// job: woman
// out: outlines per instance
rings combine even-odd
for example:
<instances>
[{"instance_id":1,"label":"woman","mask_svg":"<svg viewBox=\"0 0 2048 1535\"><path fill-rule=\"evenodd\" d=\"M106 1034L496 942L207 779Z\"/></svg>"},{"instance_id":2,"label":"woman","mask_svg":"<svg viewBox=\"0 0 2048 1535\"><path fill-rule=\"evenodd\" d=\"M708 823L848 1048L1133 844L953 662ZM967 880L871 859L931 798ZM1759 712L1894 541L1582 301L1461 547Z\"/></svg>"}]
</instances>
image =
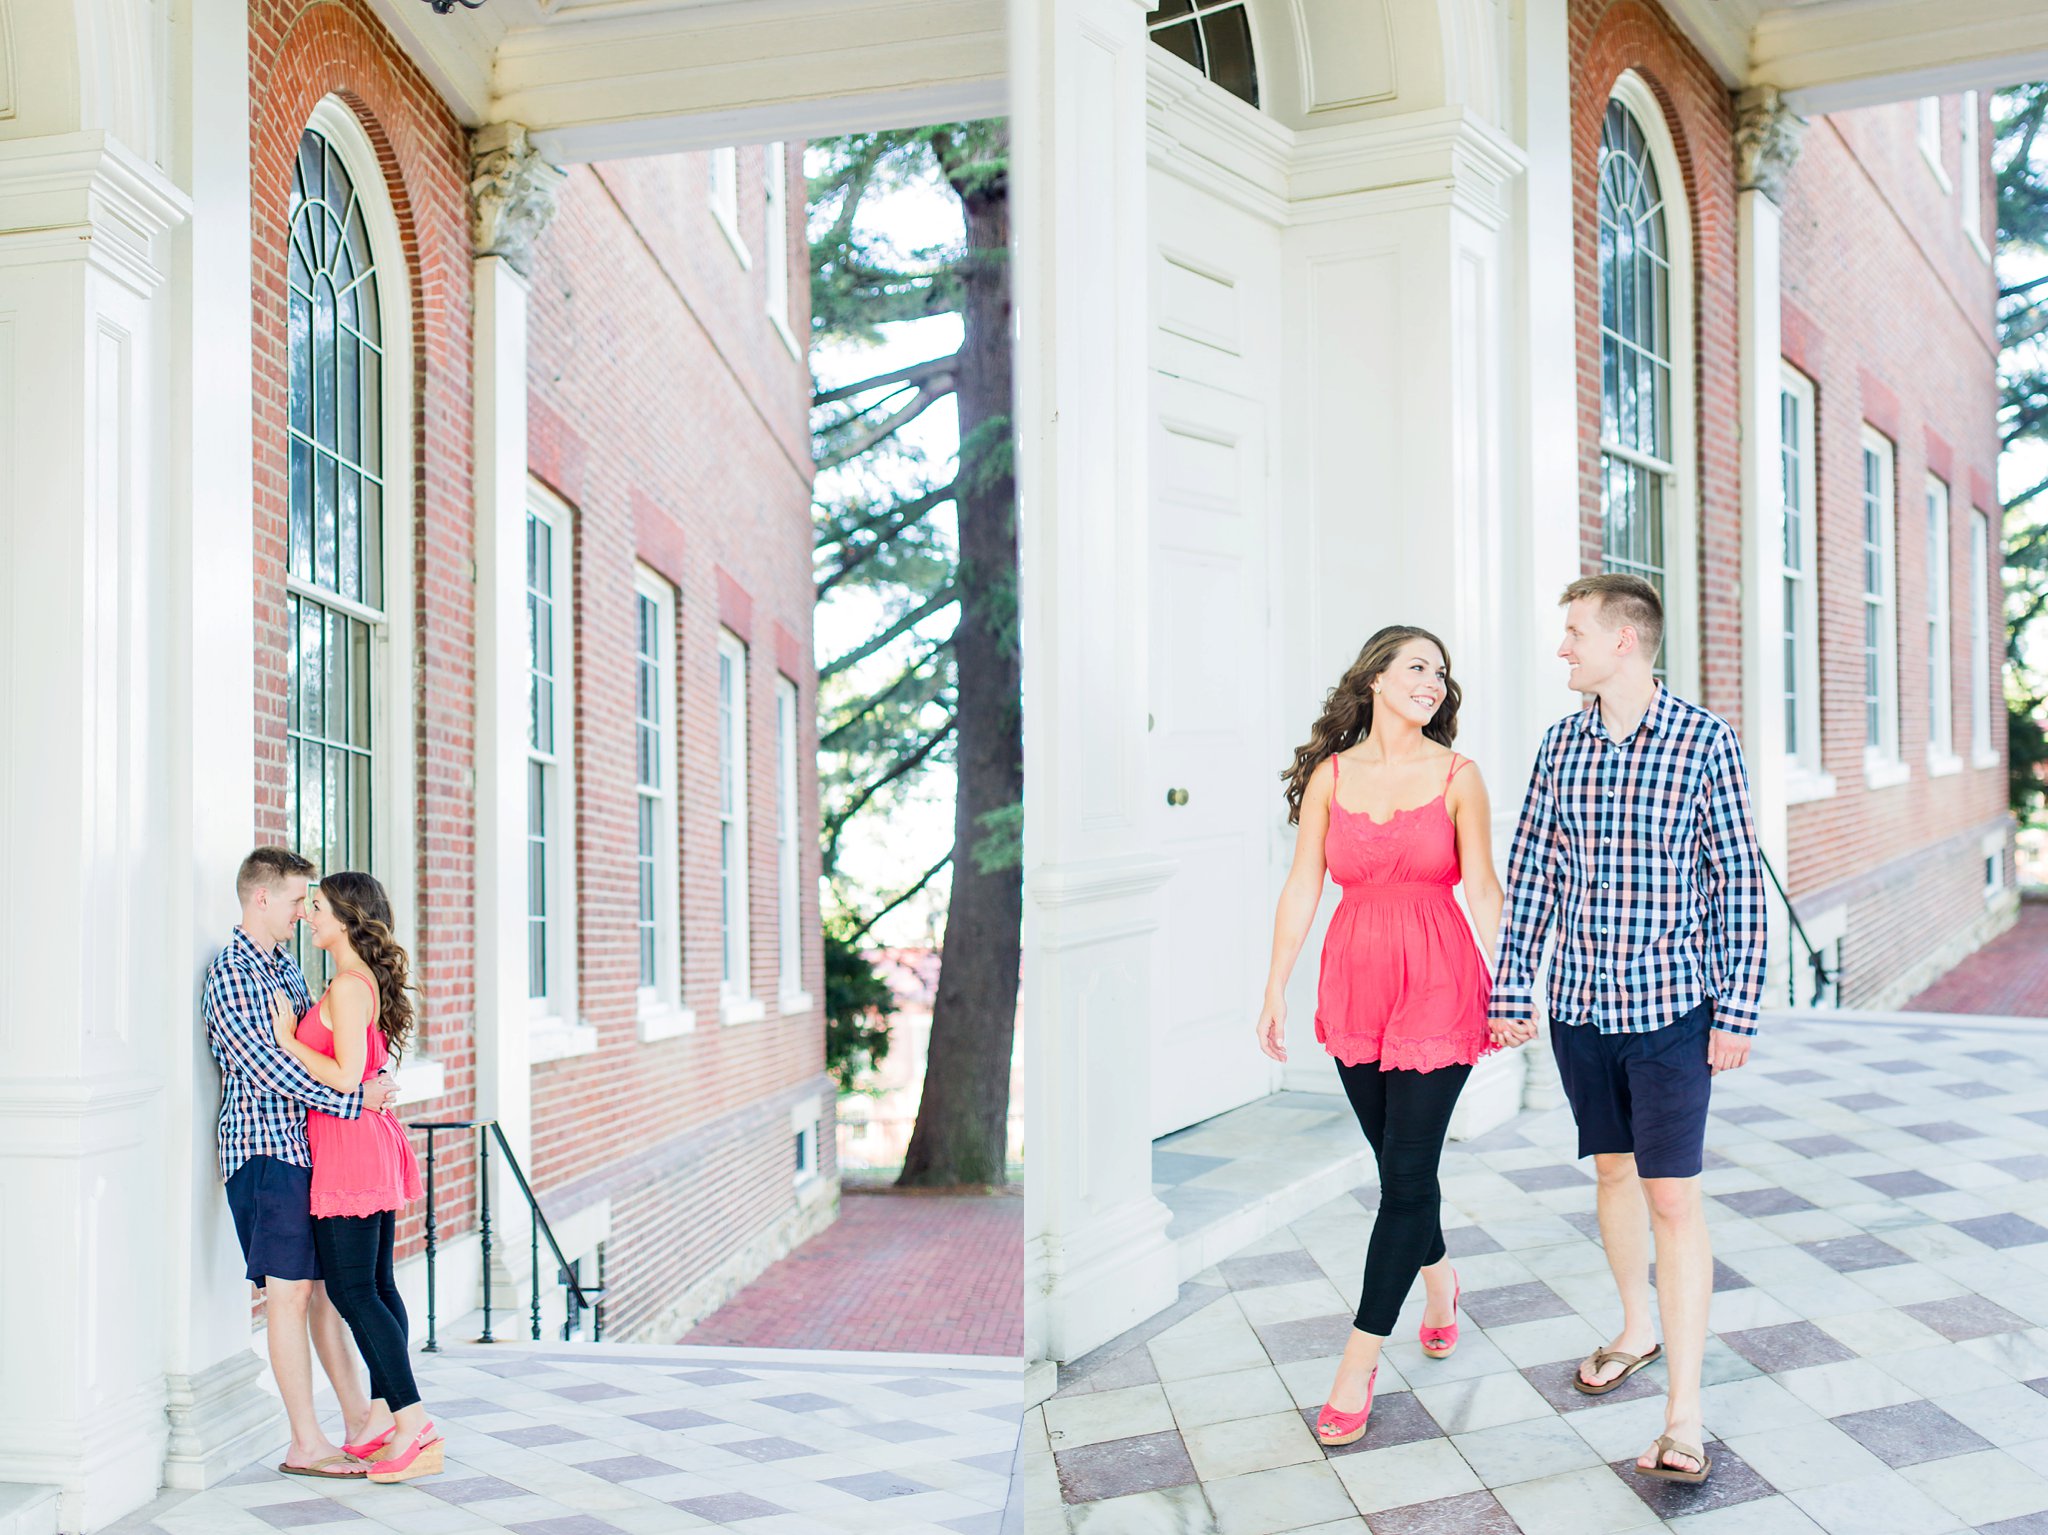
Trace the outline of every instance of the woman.
<instances>
[{"instance_id":1,"label":"woman","mask_svg":"<svg viewBox=\"0 0 2048 1535\"><path fill-rule=\"evenodd\" d=\"M1419 1270L1427 1289L1420 1336L1425 1355L1447 1358L1457 1344L1457 1283L1441 1234L1438 1166L1451 1114L1473 1064L1496 1046L1487 1021L1490 983L1472 932L1451 891L1462 879L1475 923L1490 953L1497 937L1503 895L1492 865L1488 797L1477 768L1451 750L1461 696L1440 641L1422 629L1393 625L1374 634L1334 690L1285 778L1290 821L1299 826L1293 863L1279 902L1268 982L1257 1034L1264 1053L1284 1063L1285 986L1321 898L1326 868L1344 890L1323 943L1315 1036L1336 1059L1343 1086L1377 1160L1381 1190L1355 1323L1315 1430L1325 1445L1351 1444L1366 1433L1381 1347Z\"/></svg>"},{"instance_id":2,"label":"woman","mask_svg":"<svg viewBox=\"0 0 2048 1535\"><path fill-rule=\"evenodd\" d=\"M312 1156L311 1199L315 1250L330 1298L349 1326L371 1374L372 1415L362 1443L343 1446L347 1454L374 1461L368 1475L375 1482L400 1482L442 1471L443 1443L422 1407L409 1362L409 1323L393 1277L395 1213L422 1193L416 1160L403 1129L389 1113L367 1113L352 1121L309 1110L307 1129ZM390 905L380 882L365 873L336 872L321 880L306 902L306 920L314 945L328 955L336 972L326 991L300 1021L282 991L273 994L274 1020L280 1045L322 1082L343 1091L352 1090L403 1050L413 1023L407 956L393 938Z\"/></svg>"}]
</instances>

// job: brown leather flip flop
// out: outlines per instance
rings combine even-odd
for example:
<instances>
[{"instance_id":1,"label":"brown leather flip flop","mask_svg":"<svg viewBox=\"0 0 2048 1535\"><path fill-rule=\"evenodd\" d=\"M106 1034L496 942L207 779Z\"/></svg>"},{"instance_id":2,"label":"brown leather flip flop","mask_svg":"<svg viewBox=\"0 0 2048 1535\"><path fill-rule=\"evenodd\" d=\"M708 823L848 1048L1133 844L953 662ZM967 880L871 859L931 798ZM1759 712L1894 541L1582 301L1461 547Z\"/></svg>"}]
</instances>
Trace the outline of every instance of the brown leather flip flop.
<instances>
[{"instance_id":1,"label":"brown leather flip flop","mask_svg":"<svg viewBox=\"0 0 2048 1535\"><path fill-rule=\"evenodd\" d=\"M1618 1387L1637 1371L1661 1358L1661 1344L1654 1344L1650 1350L1639 1356L1612 1349L1601 1349L1580 1362L1572 1378L1572 1383L1577 1390L1589 1396L1605 1395ZM1589 1384L1585 1377L1588 1371L1596 1371L1614 1362L1624 1363L1625 1369L1611 1380L1598 1384Z\"/></svg>"},{"instance_id":2,"label":"brown leather flip flop","mask_svg":"<svg viewBox=\"0 0 2048 1535\"><path fill-rule=\"evenodd\" d=\"M345 1454L337 1454L326 1457L309 1467L295 1467L281 1462L276 1469L281 1473L287 1475L323 1479L361 1479L367 1476L367 1467ZM329 1470L325 1468L339 1464L354 1468L349 1470Z\"/></svg>"},{"instance_id":3,"label":"brown leather flip flop","mask_svg":"<svg viewBox=\"0 0 2048 1535\"><path fill-rule=\"evenodd\" d=\"M1647 1478L1694 1484L1704 1483L1712 1469L1712 1460L1706 1456L1703 1447L1686 1444L1667 1435L1659 1437L1655 1444L1655 1451L1658 1464L1653 1468L1644 1468L1638 1463L1631 1463L1637 1474ZM1663 1461L1666 1454L1674 1454L1696 1461L1701 1469L1689 1471L1665 1465Z\"/></svg>"}]
</instances>

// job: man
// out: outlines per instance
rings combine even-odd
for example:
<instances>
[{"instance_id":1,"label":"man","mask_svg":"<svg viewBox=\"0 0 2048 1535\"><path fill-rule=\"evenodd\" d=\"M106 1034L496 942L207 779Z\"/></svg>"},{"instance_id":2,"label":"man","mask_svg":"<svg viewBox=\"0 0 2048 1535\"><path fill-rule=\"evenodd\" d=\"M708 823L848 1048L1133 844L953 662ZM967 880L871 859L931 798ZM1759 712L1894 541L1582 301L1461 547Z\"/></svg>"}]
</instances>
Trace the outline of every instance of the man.
<instances>
[{"instance_id":1,"label":"man","mask_svg":"<svg viewBox=\"0 0 2048 1535\"><path fill-rule=\"evenodd\" d=\"M1497 1040L1516 1044L1534 1036L1533 974L1553 924L1558 935L1548 985L1552 1046L1579 1131L1579 1155L1596 1158L1600 1233L1624 1310L1620 1334L1582 1363L1575 1384L1588 1395L1602 1395L1659 1355L1652 1325L1644 1210L1654 1237L1668 1385L1665 1435L1635 1463L1642 1475L1697 1483L1709 1474L1699 1397L1713 1265L1699 1188L1711 1076L1744 1065L1755 1033L1766 955L1765 898L1742 758L1734 730L1717 716L1674 695L1652 674L1664 623L1657 591L1638 577L1610 573L1576 580L1563 593L1568 686L1594 703L1548 729L1539 750L1510 855L1508 917L1502 935L1491 1012Z\"/></svg>"},{"instance_id":2,"label":"man","mask_svg":"<svg viewBox=\"0 0 2048 1535\"><path fill-rule=\"evenodd\" d=\"M269 1358L290 1422L291 1442L280 1471L310 1477L361 1477L367 1469L328 1441L314 1412L308 1328L351 1431L361 1432L372 1411L358 1376L345 1326L326 1296L314 1250L310 1209L311 1157L305 1127L309 1107L347 1119L384 1110L394 1087L381 1075L349 1095L325 1087L278 1046L272 1023L272 993L282 989L301 1015L312 1005L302 974L285 946L303 914L311 862L286 848L259 847L243 861L236 880L242 921L209 969L203 1003L210 1048L224 1074L218 1137L221 1170L250 1280L265 1291Z\"/></svg>"}]
</instances>

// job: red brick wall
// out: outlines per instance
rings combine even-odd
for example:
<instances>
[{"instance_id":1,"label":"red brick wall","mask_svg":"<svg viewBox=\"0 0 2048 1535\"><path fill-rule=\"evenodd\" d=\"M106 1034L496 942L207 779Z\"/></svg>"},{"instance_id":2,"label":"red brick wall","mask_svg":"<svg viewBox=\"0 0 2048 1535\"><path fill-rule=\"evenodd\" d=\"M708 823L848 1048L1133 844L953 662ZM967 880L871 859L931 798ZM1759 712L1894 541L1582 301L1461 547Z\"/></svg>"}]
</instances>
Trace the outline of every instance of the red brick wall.
<instances>
[{"instance_id":1,"label":"red brick wall","mask_svg":"<svg viewBox=\"0 0 2048 1535\"><path fill-rule=\"evenodd\" d=\"M1613 84L1627 70L1644 78L1658 98L1680 162L1683 186L1663 188L1666 200L1684 199L1692 224L1693 341L1696 460L1693 465L1698 541L1693 549L1666 548L1668 569L1691 561L1698 571L1699 611L1670 613L1670 623L1692 629L1701 659L1700 703L1742 727L1737 318L1732 99L1704 60L1660 10L1637 0L1573 0L1570 10L1573 181L1579 375L1582 569L1597 572L1602 560L1600 461L1600 354L1596 176L1602 123Z\"/></svg>"},{"instance_id":2,"label":"red brick wall","mask_svg":"<svg viewBox=\"0 0 2048 1535\"><path fill-rule=\"evenodd\" d=\"M411 368L413 420L386 432L387 479L409 479L412 514L412 697L396 712L409 723L417 798L414 867L390 879L395 901L415 925L414 976L421 994L415 1049L444 1063L448 1090L442 1101L407 1105L407 1117L467 1113L474 1104L471 884L474 876L472 567L470 254L466 212L468 147L462 130L360 0L254 0L250 7L255 436L254 447L258 835L284 842L286 411L286 240L293 156L316 103L332 94L345 100L377 152L401 234L402 252L380 252L380 281L407 283L414 324L412 355L388 360ZM467 1157L458 1151L437 1181L443 1233L469 1225ZM417 1238L418 1211L405 1235Z\"/></svg>"},{"instance_id":3,"label":"red brick wall","mask_svg":"<svg viewBox=\"0 0 2048 1535\"><path fill-rule=\"evenodd\" d=\"M1917 146L1916 107L1906 102L1813 121L1788 183L1783 211L1784 334L1788 360L1814 380L1816 396L1822 767L1835 778L1836 793L1790 809L1790 885L1796 896L1850 894L1850 932L1844 944L1846 1000L1882 997L1946 940L1984 915L1981 854L1971 833L1993 824L2006 808L2003 770L1971 765L1969 521L1973 509L1990 514L1992 747L2002 763L2007 727L1999 681L2004 649L1996 589L2000 510L1994 499L1997 407L1993 273L1960 227L1960 188L1942 189ZM1861 632L1861 428L1867 420L1895 441L1899 743L1910 781L1875 791L1864 788ZM1929 472L1942 473L1950 487L1950 685L1953 741L1963 769L1952 776L1929 777L1928 673L1923 636L1928 587L1923 486ZM1944 161L1954 182L1960 154L1959 96L1943 102ZM1985 238L1993 209L1987 167L1981 164Z\"/></svg>"},{"instance_id":4,"label":"red brick wall","mask_svg":"<svg viewBox=\"0 0 2048 1535\"><path fill-rule=\"evenodd\" d=\"M607 1252L608 1326L625 1332L793 1207L789 1102L824 1083L822 1011L779 1016L775 846L775 677L786 669L799 689L800 884L807 935L816 933L817 835L814 766L808 369L773 329L764 310L762 150L740 153L740 230L753 262L745 267L713 221L703 154L574 167L538 249L532 285L530 464L574 509L580 1015L598 1030L598 1051L538 1067L535 1080L535 1173L543 1187L611 1195L614 1235ZM633 583L636 558L675 584L681 902L683 1003L696 1014L695 1031L654 1045L637 1042ZM717 643L722 624L748 642L747 735L752 990L769 1016L733 1026L720 1023ZM809 332L799 150L790 148L791 332ZM619 1166L682 1137L692 1145L687 1165L622 1182ZM807 936L802 985L822 998L821 959ZM797 637L784 656L777 632ZM735 1112L773 1102L774 1112Z\"/></svg>"}]
</instances>

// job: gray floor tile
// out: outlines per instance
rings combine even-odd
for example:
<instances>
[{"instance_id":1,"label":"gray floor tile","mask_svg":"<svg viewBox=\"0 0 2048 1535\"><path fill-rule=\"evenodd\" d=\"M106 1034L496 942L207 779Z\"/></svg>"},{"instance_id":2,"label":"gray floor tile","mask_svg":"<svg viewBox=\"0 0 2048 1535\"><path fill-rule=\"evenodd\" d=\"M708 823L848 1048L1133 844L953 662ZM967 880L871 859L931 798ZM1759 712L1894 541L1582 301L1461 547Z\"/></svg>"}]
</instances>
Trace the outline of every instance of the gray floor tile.
<instances>
[{"instance_id":1,"label":"gray floor tile","mask_svg":"<svg viewBox=\"0 0 2048 1535\"><path fill-rule=\"evenodd\" d=\"M1854 1359L1854 1352L1810 1322L1801 1321L1743 1331L1719 1334L1721 1341L1760 1370L1772 1374Z\"/></svg>"},{"instance_id":2,"label":"gray floor tile","mask_svg":"<svg viewBox=\"0 0 2048 1535\"><path fill-rule=\"evenodd\" d=\"M1086 1503L1127 1494L1195 1483L1199 1478L1178 1432L1167 1431L1089 1445L1053 1454L1063 1498L1067 1503Z\"/></svg>"},{"instance_id":3,"label":"gray floor tile","mask_svg":"<svg viewBox=\"0 0 2048 1535\"><path fill-rule=\"evenodd\" d=\"M1840 1416L1830 1421L1893 1468L1991 1448L1989 1442L1931 1402L1917 1401Z\"/></svg>"},{"instance_id":4,"label":"gray floor tile","mask_svg":"<svg viewBox=\"0 0 2048 1535\"><path fill-rule=\"evenodd\" d=\"M1491 1493L1483 1491L1380 1511L1365 1517L1370 1535L1520 1535L1519 1527Z\"/></svg>"}]
</instances>

